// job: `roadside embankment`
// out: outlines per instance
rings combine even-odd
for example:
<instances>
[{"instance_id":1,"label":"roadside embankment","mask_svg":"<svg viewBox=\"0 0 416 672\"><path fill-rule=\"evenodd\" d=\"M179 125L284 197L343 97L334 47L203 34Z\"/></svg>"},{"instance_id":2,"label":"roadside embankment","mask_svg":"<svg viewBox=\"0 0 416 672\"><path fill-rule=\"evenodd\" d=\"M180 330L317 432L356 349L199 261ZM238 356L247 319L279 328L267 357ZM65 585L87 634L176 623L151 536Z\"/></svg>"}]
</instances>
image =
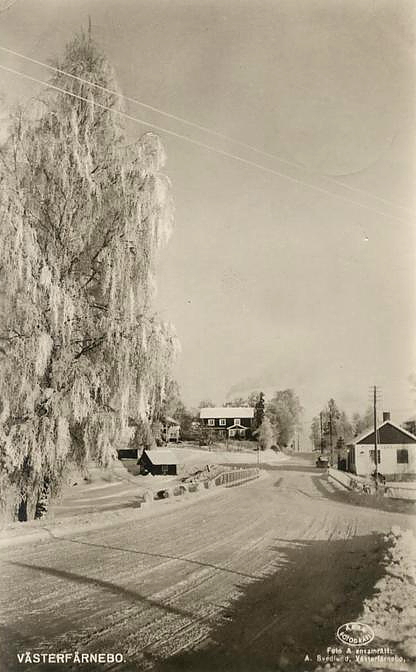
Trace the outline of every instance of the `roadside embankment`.
<instances>
[{"instance_id":1,"label":"roadside embankment","mask_svg":"<svg viewBox=\"0 0 416 672\"><path fill-rule=\"evenodd\" d=\"M348 472L341 471L333 468L328 468L328 476L329 480L338 484L347 489L366 494L375 494L374 482L369 478L357 476ZM405 482L391 481L379 486L379 490L378 494L388 498L416 501L416 484L412 482Z\"/></svg>"},{"instance_id":2,"label":"roadside embankment","mask_svg":"<svg viewBox=\"0 0 416 672\"><path fill-rule=\"evenodd\" d=\"M353 649L349 656L352 662L344 662L333 665L329 664L316 668L315 672L351 672L401 670L412 671L416 669L416 538L412 530L403 530L395 526L385 538L386 548L383 561L384 575L375 583L373 595L364 601L362 611L355 620L370 627L374 633L374 640L364 647L364 653L359 649ZM389 651L385 654L375 653L378 651ZM348 647L343 645L344 654Z\"/></svg>"},{"instance_id":3,"label":"roadside embankment","mask_svg":"<svg viewBox=\"0 0 416 672\"><path fill-rule=\"evenodd\" d=\"M228 471L221 472L217 477L210 481L192 483L186 486L163 487L162 491L167 495L158 498L157 493L149 490L143 493L136 506L126 509L110 511L98 511L83 515L79 514L56 520L41 519L24 523L11 523L0 532L0 548L28 543L48 541L52 539L94 530L104 529L119 524L136 521L142 517L156 515L164 511L172 510L172 507L190 504L202 497L211 496L221 488L244 484L264 476L255 468L232 470L232 476L228 476Z\"/></svg>"},{"instance_id":4,"label":"roadside embankment","mask_svg":"<svg viewBox=\"0 0 416 672\"><path fill-rule=\"evenodd\" d=\"M394 497L386 495L382 487L377 493L375 490L365 491L361 488L355 487L351 487L350 483L351 479L351 475L334 469L330 469L327 476L323 474L323 479L327 479L334 489L331 497L341 502L366 508L372 508L386 511L409 514L413 516L416 512L416 501L412 499L404 497Z\"/></svg>"}]
</instances>

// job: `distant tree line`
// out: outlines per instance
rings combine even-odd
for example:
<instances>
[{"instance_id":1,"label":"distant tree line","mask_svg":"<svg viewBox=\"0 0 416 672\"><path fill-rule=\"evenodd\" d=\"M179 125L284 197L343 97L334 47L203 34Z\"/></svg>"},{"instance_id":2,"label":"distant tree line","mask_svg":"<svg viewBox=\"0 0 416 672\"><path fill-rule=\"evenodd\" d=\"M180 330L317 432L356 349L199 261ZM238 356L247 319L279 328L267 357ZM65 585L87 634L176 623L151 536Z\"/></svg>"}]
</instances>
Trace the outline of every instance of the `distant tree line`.
<instances>
[{"instance_id":1,"label":"distant tree line","mask_svg":"<svg viewBox=\"0 0 416 672\"><path fill-rule=\"evenodd\" d=\"M310 439L315 450L319 449L325 452L331 449L341 452L344 450L347 443L371 426L373 421L373 413L371 407L361 414L357 412L353 414L351 421L347 416L346 412L340 409L332 397L318 415L313 418L311 425Z\"/></svg>"},{"instance_id":2,"label":"distant tree line","mask_svg":"<svg viewBox=\"0 0 416 672\"><path fill-rule=\"evenodd\" d=\"M363 413L356 412L352 414L351 419L349 419L346 413L338 407L334 399L331 398L318 415L313 418L311 425L310 438L314 449L326 452L331 449L341 452L345 449L346 445L364 432L373 428L374 420L373 410L370 405ZM416 421L413 419L403 423L403 427L412 433L416 432Z\"/></svg>"}]
</instances>

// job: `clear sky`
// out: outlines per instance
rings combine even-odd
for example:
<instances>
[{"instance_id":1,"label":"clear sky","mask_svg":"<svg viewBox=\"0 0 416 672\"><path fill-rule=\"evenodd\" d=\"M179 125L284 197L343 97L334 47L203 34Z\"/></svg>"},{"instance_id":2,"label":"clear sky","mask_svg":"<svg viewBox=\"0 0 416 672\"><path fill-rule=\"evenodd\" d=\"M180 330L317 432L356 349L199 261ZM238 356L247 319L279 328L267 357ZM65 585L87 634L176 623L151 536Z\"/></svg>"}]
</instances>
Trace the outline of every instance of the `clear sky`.
<instances>
[{"instance_id":1,"label":"clear sky","mask_svg":"<svg viewBox=\"0 0 416 672\"><path fill-rule=\"evenodd\" d=\"M383 405L399 421L413 414L415 399L408 377L416 371L415 240L415 73L415 1L411 0L47 0L18 0L0 15L0 44L42 61L52 58L91 15L93 35L114 67L123 93L275 155L274 160L128 103L128 113L279 171L280 177L161 133L168 155L167 171L172 179L176 211L175 233L160 258L157 302L164 317L174 322L183 348L175 371L188 405L209 397L219 404L230 394L294 387L305 408L305 424L331 396L348 412L365 409L371 384L381 385ZM37 91L36 85L0 70L0 81L4 110L15 100L25 100ZM48 74L41 68L0 52L0 63L43 79ZM127 130L133 137L149 129L130 123Z\"/></svg>"}]
</instances>

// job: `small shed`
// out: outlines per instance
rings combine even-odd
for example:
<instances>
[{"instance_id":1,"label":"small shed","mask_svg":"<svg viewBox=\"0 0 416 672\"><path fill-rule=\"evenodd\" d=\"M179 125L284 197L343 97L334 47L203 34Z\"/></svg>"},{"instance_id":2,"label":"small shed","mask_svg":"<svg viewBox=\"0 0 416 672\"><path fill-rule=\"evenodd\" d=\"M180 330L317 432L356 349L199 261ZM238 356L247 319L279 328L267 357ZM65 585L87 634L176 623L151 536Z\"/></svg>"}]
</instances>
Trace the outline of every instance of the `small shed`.
<instances>
[{"instance_id":1,"label":"small shed","mask_svg":"<svg viewBox=\"0 0 416 672\"><path fill-rule=\"evenodd\" d=\"M142 470L152 474L153 475L177 475L178 471L177 466L177 458L173 451L166 449L145 449L142 454L138 462Z\"/></svg>"}]
</instances>

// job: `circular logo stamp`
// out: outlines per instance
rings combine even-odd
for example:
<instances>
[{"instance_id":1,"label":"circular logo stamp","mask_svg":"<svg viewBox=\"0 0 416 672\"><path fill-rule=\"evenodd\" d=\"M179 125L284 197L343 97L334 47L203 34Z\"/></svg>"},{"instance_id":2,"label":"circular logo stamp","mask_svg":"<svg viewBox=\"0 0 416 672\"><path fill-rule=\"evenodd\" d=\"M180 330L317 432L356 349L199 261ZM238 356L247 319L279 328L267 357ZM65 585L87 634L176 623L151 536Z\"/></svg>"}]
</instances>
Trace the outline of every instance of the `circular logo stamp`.
<instances>
[{"instance_id":1,"label":"circular logo stamp","mask_svg":"<svg viewBox=\"0 0 416 672\"><path fill-rule=\"evenodd\" d=\"M375 636L374 632L370 626L366 624L358 622L352 622L341 625L337 630L336 635L339 641L344 644L351 646L361 646L369 644L373 640Z\"/></svg>"}]
</instances>

